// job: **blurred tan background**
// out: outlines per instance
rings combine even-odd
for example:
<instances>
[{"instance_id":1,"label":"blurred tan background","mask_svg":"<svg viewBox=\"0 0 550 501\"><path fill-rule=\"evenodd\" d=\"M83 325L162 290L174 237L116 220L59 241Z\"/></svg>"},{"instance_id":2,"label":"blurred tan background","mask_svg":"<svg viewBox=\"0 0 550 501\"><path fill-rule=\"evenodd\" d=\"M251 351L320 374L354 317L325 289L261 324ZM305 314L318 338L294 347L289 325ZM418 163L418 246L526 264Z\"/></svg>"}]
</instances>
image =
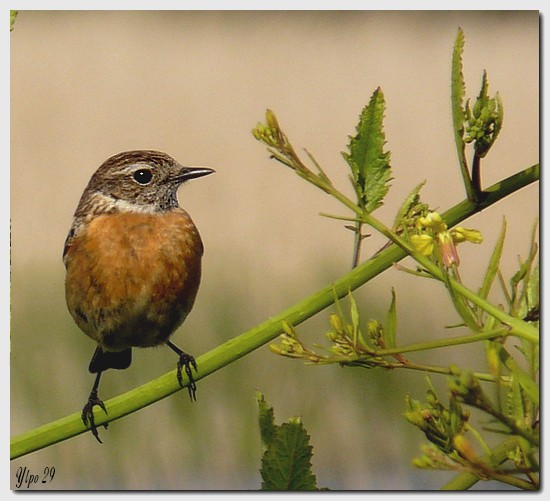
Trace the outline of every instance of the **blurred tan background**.
<instances>
[{"instance_id":1,"label":"blurred tan background","mask_svg":"<svg viewBox=\"0 0 550 501\"><path fill-rule=\"evenodd\" d=\"M491 95L498 90L504 102L505 122L499 140L482 166L486 186L539 161L539 19L538 12L20 12L11 36L11 204L12 238L11 436L82 409L94 379L86 370L95 345L74 324L65 307L61 253L76 204L92 172L108 157L123 150L151 148L165 151L184 164L212 166L217 174L184 186L179 201L191 213L201 232L206 248L202 286L194 310L173 340L196 357L294 303L349 271L353 237L340 222L319 217L319 211L348 215L338 204L271 159L249 132L271 107L295 146L312 152L338 186L352 196L342 155L361 110L376 87L381 86L387 102L385 129L395 180L378 217L390 224L399 205L415 184L427 180L422 196L433 208L447 209L464 198L452 134L449 94L451 53L458 25L466 31L465 70L468 97L477 96L483 69L488 71ZM314 471L320 485L335 489L437 489L451 474L417 471L410 465L424 437L402 418L405 394L424 399L425 375L312 366L275 356L265 347L198 383L198 403L190 404L186 390L115 423L102 433L103 446L86 434L12 462L12 480L19 465L40 472L48 465L57 469L51 489L258 489L261 454L254 391L260 389L275 408L277 422L299 414L312 437ZM396 288L399 312L399 338L402 343L450 335L443 327L458 320L442 287L391 269L356 292L363 319L385 317L392 285ZM528 238L539 209L538 184L525 189L463 224L483 231L485 244L460 246L463 280L477 289L504 215L510 224L503 262L507 274L528 251ZM105 373L99 395L106 400L173 369L176 361L169 349L137 350L130 370ZM444 350L417 359L484 369L480 345L461 350ZM308 340L324 343L328 314L324 312L298 328ZM376 235L364 242L365 259L384 241ZM444 378L433 377L436 386L444 388Z\"/></svg>"}]
</instances>

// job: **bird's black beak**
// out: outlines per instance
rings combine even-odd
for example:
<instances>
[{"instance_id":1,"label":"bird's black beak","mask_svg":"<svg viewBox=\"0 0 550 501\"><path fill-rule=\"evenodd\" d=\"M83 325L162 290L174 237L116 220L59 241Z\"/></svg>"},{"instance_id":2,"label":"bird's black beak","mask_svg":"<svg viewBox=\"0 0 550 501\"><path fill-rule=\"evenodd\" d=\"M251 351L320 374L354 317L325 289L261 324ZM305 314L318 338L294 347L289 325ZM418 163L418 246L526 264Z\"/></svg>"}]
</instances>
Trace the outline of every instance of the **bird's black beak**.
<instances>
[{"instance_id":1,"label":"bird's black beak","mask_svg":"<svg viewBox=\"0 0 550 501\"><path fill-rule=\"evenodd\" d=\"M208 175L215 172L213 169L205 167L182 167L180 171L173 177L168 180L171 182L175 182L182 183L186 181Z\"/></svg>"}]
</instances>

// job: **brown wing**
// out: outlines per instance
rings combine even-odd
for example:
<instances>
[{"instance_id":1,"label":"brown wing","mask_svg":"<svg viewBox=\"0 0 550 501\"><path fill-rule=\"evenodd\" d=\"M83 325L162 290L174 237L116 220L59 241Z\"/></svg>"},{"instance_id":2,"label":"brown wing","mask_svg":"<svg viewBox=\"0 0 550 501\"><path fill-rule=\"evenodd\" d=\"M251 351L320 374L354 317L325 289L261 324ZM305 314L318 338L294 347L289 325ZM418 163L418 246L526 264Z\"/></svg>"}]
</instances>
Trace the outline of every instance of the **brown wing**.
<instances>
[{"instance_id":1,"label":"brown wing","mask_svg":"<svg viewBox=\"0 0 550 501\"><path fill-rule=\"evenodd\" d=\"M63 252L62 259L66 268L67 268L66 257L66 256L71 245L75 235L75 231L74 227L72 227L69 232L67 236L64 244L64 248Z\"/></svg>"}]
</instances>

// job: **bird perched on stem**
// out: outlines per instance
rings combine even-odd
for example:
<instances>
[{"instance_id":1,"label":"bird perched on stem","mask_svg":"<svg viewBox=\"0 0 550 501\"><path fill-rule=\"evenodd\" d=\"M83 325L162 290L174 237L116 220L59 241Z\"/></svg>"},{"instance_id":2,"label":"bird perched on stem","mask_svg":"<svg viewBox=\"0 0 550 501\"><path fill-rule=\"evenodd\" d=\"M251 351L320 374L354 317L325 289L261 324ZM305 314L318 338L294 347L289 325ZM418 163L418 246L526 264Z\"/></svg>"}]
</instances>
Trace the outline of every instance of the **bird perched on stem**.
<instances>
[{"instance_id":1,"label":"bird perched on stem","mask_svg":"<svg viewBox=\"0 0 550 501\"><path fill-rule=\"evenodd\" d=\"M65 243L63 258L66 269L65 291L69 312L80 329L98 344L88 368L96 377L89 398L82 411L82 420L100 443L92 409L97 405L106 412L106 407L98 395L100 376L108 369L126 369L131 365L132 347L149 347L165 344L178 354L177 379L183 387L182 368L187 373L190 399L196 400L196 387L191 368L196 369L195 359L170 341L170 337L186 318L193 306L200 282L203 245L198 231L188 213L178 206L177 189L186 181L213 173L212 169L204 167L184 167L166 154L156 151L140 150L120 153L106 160L92 176L81 198Z\"/></svg>"}]
</instances>

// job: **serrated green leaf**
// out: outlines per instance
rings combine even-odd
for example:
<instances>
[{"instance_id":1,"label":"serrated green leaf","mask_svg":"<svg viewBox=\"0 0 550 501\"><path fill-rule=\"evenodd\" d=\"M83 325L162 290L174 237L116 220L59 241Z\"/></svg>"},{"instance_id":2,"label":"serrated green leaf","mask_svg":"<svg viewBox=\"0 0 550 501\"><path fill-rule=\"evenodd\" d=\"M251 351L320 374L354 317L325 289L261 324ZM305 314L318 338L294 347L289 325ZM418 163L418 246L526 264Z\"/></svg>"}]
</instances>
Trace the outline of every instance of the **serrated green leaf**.
<instances>
[{"instance_id":1,"label":"serrated green leaf","mask_svg":"<svg viewBox=\"0 0 550 501\"><path fill-rule=\"evenodd\" d=\"M311 469L312 447L309 443L310 438L300 421L293 420L278 427L274 438L262 459L261 475L263 480L262 485L262 490L279 491L294 491L317 490L316 478Z\"/></svg>"},{"instance_id":2,"label":"serrated green leaf","mask_svg":"<svg viewBox=\"0 0 550 501\"><path fill-rule=\"evenodd\" d=\"M391 178L390 152L384 152L385 138L383 127L383 122L385 107L384 95L378 87L373 94L368 104L363 110L356 130L357 134L349 139L348 152L341 153L349 164L352 174L352 180L357 196L358 204L370 213L381 206L384 198L388 191Z\"/></svg>"},{"instance_id":3,"label":"serrated green leaf","mask_svg":"<svg viewBox=\"0 0 550 501\"><path fill-rule=\"evenodd\" d=\"M462 59L464 48L465 39L463 30L459 27L455 41L452 58L451 79L451 101L454 135L459 163L468 199L473 201L474 197L474 192L465 153L464 130L464 126L467 119L464 103L466 91L463 73L463 66Z\"/></svg>"},{"instance_id":4,"label":"serrated green leaf","mask_svg":"<svg viewBox=\"0 0 550 501\"><path fill-rule=\"evenodd\" d=\"M498 272L503 249L507 226L505 218L503 220L501 231L490 259L488 268L484 278L483 283L479 291L479 296L485 300L488 296L489 292L496 276Z\"/></svg>"},{"instance_id":5,"label":"serrated green leaf","mask_svg":"<svg viewBox=\"0 0 550 501\"><path fill-rule=\"evenodd\" d=\"M464 130L464 124L466 120L466 116L464 104L464 98L466 93L463 72L463 66L462 59L464 48L465 39L463 30L459 28L455 42L452 59L451 91L453 124L456 138L459 157L464 157L464 144L463 140Z\"/></svg>"},{"instance_id":6,"label":"serrated green leaf","mask_svg":"<svg viewBox=\"0 0 550 501\"><path fill-rule=\"evenodd\" d=\"M257 391L256 396L259 414L259 424L262 444L267 448L272 442L275 436L277 429L274 420L274 409L268 405L262 393Z\"/></svg>"},{"instance_id":7,"label":"serrated green leaf","mask_svg":"<svg viewBox=\"0 0 550 501\"><path fill-rule=\"evenodd\" d=\"M391 290L392 295L392 299L389 310L387 316L387 323L385 339L386 346L389 348L394 348L396 345L397 318L396 303L396 294L393 286Z\"/></svg>"}]
</instances>

